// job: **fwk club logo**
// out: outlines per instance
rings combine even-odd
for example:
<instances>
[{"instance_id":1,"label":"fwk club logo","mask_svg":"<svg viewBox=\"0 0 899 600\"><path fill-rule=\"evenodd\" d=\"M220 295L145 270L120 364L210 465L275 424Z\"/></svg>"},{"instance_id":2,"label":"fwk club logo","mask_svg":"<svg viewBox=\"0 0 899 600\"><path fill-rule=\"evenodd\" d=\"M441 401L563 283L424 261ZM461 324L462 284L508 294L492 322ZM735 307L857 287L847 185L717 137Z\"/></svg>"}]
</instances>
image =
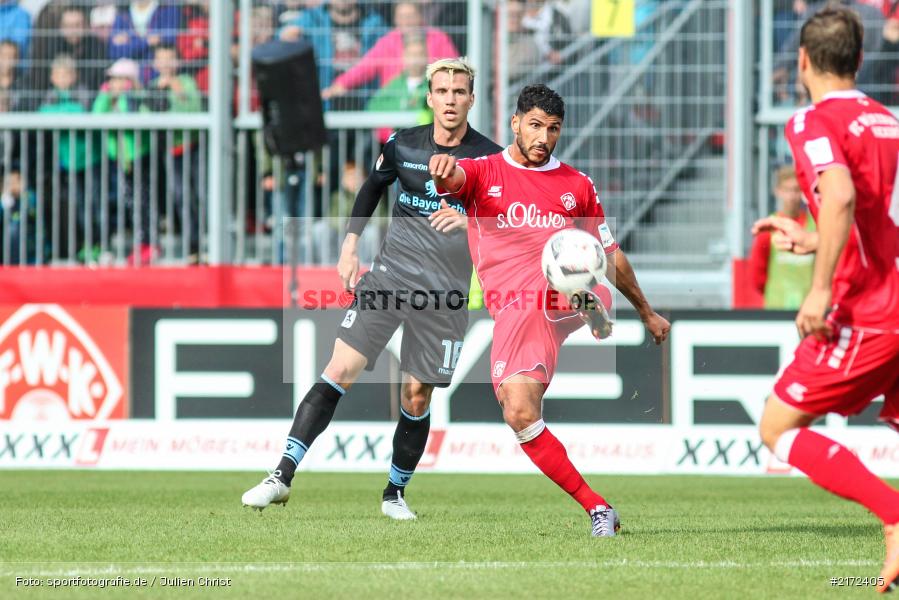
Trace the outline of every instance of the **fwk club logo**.
<instances>
[{"instance_id":1,"label":"fwk club logo","mask_svg":"<svg viewBox=\"0 0 899 600\"><path fill-rule=\"evenodd\" d=\"M20 308L0 325L0 419L51 420L124 418L124 385L118 374L91 334L67 311L56 305L27 305ZM97 330L114 331L117 326L110 312L104 312Z\"/></svg>"}]
</instances>

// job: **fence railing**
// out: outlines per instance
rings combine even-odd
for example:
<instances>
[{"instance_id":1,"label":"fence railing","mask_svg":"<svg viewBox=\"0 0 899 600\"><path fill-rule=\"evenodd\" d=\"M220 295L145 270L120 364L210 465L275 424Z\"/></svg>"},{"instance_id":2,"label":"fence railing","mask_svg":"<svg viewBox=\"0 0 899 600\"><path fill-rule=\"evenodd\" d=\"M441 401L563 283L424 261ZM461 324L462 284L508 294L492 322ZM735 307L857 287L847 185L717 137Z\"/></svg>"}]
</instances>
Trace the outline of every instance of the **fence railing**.
<instances>
[{"instance_id":1,"label":"fence railing","mask_svg":"<svg viewBox=\"0 0 899 600\"><path fill-rule=\"evenodd\" d=\"M590 19L575 20L557 10L545 20L558 24L549 31L549 49L538 56L521 53L536 36L527 29L528 9L513 1L505 2L507 16L500 20L498 36L509 60L500 99L503 115L498 122L497 135L508 139L508 118L522 85L543 80L566 100L565 128L556 154L593 178L607 213L618 222L617 238L634 259L649 268L666 269L677 263L718 269L728 260L725 236L724 140L726 100L726 19L729 3L721 0L678 0L666 1L638 0L636 7L636 31L632 37L594 38L584 31Z\"/></svg>"},{"instance_id":2,"label":"fence railing","mask_svg":"<svg viewBox=\"0 0 899 600\"><path fill-rule=\"evenodd\" d=\"M783 127L796 110L810 102L806 91L796 79L796 55L799 31L806 18L821 6L820 2L797 3L774 0L761 0L758 4L759 27L756 42L758 48L759 64L755 121L755 143L758 157L753 163L755 171L755 204L752 208L752 216L766 215L777 208L772 193L772 175L779 166L792 163L792 157L783 135ZM857 75L857 87L870 96L892 108L893 112L899 113L899 7L894 3L853 2L848 3L859 15L865 28L863 64Z\"/></svg>"},{"instance_id":3,"label":"fence railing","mask_svg":"<svg viewBox=\"0 0 899 600\"><path fill-rule=\"evenodd\" d=\"M297 3L226 0L185 18L174 35L181 70L192 77L201 95L200 112L184 112L159 85L155 51L135 55L143 92L134 96L147 107L145 111L99 115L0 113L0 155L4 203L0 257L5 264L181 264L190 262L276 264L285 260L285 242L279 222L295 215L311 219L309 235L301 235L300 262L333 264L341 228L320 226L312 233L314 219L339 221L347 216L353 195L379 153L384 129L417 124L421 112L405 105L385 104L375 111L368 104L380 82L383 61L374 65L377 77L346 92L330 89L326 117L330 142L323 151L290 158L268 156L261 142L250 60L253 47L282 33L297 21L313 23L300 30L325 42L327 28ZM672 264L721 266L720 240L725 201L722 187L726 0L637 0L637 34L631 38L596 38L589 35L586 3L523 3L516 0L446 0L413 6L413 11L441 9L441 21L427 20L476 64L478 101L471 122L501 142L508 141L508 116L519 87L539 78L564 95L569 109L559 156L593 177L608 212L624 227L618 236L632 257L645 268L670 269ZM360 2L361 14L380 14L383 26L374 44L402 26L394 9L377 2ZM340 56L319 54L320 67L333 70L347 67ZM416 36L403 34L399 53L391 60L405 73L405 43ZM30 66L53 71L53 52ZM361 25L348 31L357 42L365 32ZM59 26L40 29L48 40ZM105 76L115 62L107 51ZM84 64L96 68L101 59L96 55ZM179 53L192 47L189 60ZM328 6L314 8L319 18Z\"/></svg>"}]
</instances>

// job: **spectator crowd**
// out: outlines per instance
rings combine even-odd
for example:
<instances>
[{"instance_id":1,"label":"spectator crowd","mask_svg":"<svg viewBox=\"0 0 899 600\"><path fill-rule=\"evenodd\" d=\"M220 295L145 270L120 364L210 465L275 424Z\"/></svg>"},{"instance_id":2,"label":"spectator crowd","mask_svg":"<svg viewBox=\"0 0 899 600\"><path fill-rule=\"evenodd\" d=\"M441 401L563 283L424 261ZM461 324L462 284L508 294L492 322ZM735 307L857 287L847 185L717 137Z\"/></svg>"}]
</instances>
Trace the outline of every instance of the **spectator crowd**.
<instances>
[{"instance_id":1,"label":"spectator crowd","mask_svg":"<svg viewBox=\"0 0 899 600\"><path fill-rule=\"evenodd\" d=\"M899 15L899 2L892 0L774 0L773 48L774 66L772 74L773 104L777 106L800 106L809 103L807 92L796 82L795 55L799 40L799 29L808 17L829 4L841 4L849 7L858 13L865 27L863 64L857 75L858 88L888 106L899 105Z\"/></svg>"},{"instance_id":2,"label":"spectator crowd","mask_svg":"<svg viewBox=\"0 0 899 600\"><path fill-rule=\"evenodd\" d=\"M207 109L209 93L209 0L0 0L0 111L64 114L200 113ZM62 207L42 222L70 218L74 227L60 226L61 245L77 249L61 259L95 261L102 250L82 242L116 230L128 232L128 250L141 264L170 250L158 247L159 233L174 233L187 241L177 258L200 258L205 139L199 131L72 131L40 132L0 131L0 215L11 222L41 217L53 200ZM432 119L426 104L425 66L436 59L464 55L467 49L467 0L252 0L249 18L234 11L231 59L234 66L233 111L259 110L258 90L237 78L241 37L254 47L276 40L309 42L315 51L319 84L327 111L412 112L420 124ZM340 188L341 206L351 194L337 183L361 181L391 129L375 127L375 144L361 149L353 146L359 135L334 141L328 165L305 165L302 156L286 157L280 171L259 138L251 135L243 174L247 207L247 233L271 233L274 192L284 188L283 215L331 215L333 188ZM899 56L899 2L887 0L772 0L775 9L773 86L776 104L791 105L806 101L796 84L792 57L802 19L828 1L841 1L859 10L866 24L865 67L858 78L862 89L891 104L899 103L895 56ZM602 40L582 43L589 35L591 0L508 0L506 6L508 86L513 90L537 76L550 81L568 64L583 61ZM46 261L50 250L15 235L30 228L25 222L21 228L0 226L0 263ZM653 46L652 34L613 48L595 69L613 74L640 62ZM671 110L638 99L631 102L627 120L655 128ZM635 20L639 30L666 10L666 0L636 0ZM652 97L651 90L670 84L666 70L644 74L637 86L639 96ZM312 173L316 197L306 203L307 173ZM492 89L479 103L495 101ZM100 188L109 206L100 206ZM615 82L597 77L602 87Z\"/></svg>"},{"instance_id":3,"label":"spectator crowd","mask_svg":"<svg viewBox=\"0 0 899 600\"><path fill-rule=\"evenodd\" d=\"M195 113L207 109L209 88L209 0L0 0L0 112L125 114L162 112ZM160 137L145 131L67 131L46 135L40 132L7 132L0 137L0 169L3 218L12 223L0 231L0 263L46 262L51 252L51 236L44 236L45 248L20 237L19 231L34 231L41 221L70 219L75 227L62 227L57 246L77 248L77 257L54 251L64 259L96 260L101 250L82 244L89 231L98 241L101 232L128 231L130 260L145 263L159 254L152 242L160 231L173 226L182 238L190 240L185 248L192 258L199 252L199 132L177 131ZM354 0L254 0L246 38L253 47L276 39L309 41L316 53L323 98L329 110L415 111L423 123L429 120L425 102L424 65L439 58L459 56L466 45L466 0L425 0L389 3ZM268 170L255 176L271 180L271 161L264 149L254 144L247 165L267 165ZM235 10L231 60L237 65L242 21ZM62 208L50 215L35 214L50 209L34 206L42 196ZM251 85L247 104L252 112L259 108L258 92ZM297 193L297 206L286 207L286 214L303 214L302 200ZM238 109L241 89L235 76L233 108ZM95 197L102 186L108 207L101 207ZM175 218L158 218L168 210ZM386 141L388 129L378 135ZM304 171L301 163L294 174Z\"/></svg>"}]
</instances>

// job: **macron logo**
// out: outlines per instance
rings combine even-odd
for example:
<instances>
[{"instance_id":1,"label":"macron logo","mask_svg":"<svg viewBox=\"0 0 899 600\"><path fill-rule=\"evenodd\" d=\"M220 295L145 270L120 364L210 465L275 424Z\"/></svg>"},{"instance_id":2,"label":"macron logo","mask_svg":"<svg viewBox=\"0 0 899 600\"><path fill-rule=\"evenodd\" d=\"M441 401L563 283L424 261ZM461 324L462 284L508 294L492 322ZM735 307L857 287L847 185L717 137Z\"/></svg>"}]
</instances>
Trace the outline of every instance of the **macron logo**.
<instances>
[{"instance_id":1,"label":"macron logo","mask_svg":"<svg viewBox=\"0 0 899 600\"><path fill-rule=\"evenodd\" d=\"M502 191L502 186L496 185L492 185L487 191L487 195L491 197L497 198L501 197Z\"/></svg>"}]
</instances>

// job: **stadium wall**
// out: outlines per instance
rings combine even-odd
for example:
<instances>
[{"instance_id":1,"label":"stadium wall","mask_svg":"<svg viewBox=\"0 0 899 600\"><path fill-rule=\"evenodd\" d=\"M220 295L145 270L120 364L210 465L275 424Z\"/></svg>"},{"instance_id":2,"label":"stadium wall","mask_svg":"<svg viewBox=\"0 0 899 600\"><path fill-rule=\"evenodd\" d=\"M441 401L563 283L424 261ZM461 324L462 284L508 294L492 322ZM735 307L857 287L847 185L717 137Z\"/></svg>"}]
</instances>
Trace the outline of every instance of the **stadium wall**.
<instances>
[{"instance_id":1,"label":"stadium wall","mask_svg":"<svg viewBox=\"0 0 899 600\"><path fill-rule=\"evenodd\" d=\"M342 310L218 309L161 309L24 304L0 308L0 468L265 469L278 457L294 407L326 361ZM760 445L755 425L779 364L790 358L797 339L790 314L752 311L673 311L671 341L660 348L650 344L634 315L619 314L613 343L614 367L603 360L603 347L577 331L562 350L557 376L546 397L544 414L581 469L595 473L670 473L757 474L790 472ZM492 328L488 315L474 312L456 380L467 382L434 393L431 435L421 469L442 472L531 472L532 468L501 419L489 382L489 351ZM334 424L321 436L303 464L303 469L337 471L381 471L388 468L396 409L397 344L393 343L338 409ZM869 410L851 419L827 418L829 433L849 446L880 474L899 477L899 445L893 432L877 423L878 401Z\"/></svg>"}]
</instances>

